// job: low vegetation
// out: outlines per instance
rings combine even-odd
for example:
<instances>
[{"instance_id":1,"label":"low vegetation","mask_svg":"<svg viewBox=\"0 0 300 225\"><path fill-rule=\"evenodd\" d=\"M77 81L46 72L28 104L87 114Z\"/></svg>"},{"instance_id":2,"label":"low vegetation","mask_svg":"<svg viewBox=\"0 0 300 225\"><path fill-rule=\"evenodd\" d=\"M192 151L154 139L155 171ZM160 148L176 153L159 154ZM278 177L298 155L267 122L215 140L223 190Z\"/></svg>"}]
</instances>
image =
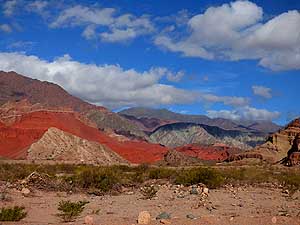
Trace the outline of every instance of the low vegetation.
<instances>
[{"instance_id":1,"label":"low vegetation","mask_svg":"<svg viewBox=\"0 0 300 225\"><path fill-rule=\"evenodd\" d=\"M72 201L63 201L63 200L59 202L58 210L62 212L57 215L60 216L64 222L70 222L75 220L81 213L84 209L85 205L89 203L86 201L70 202Z\"/></svg>"},{"instance_id":2,"label":"low vegetation","mask_svg":"<svg viewBox=\"0 0 300 225\"><path fill-rule=\"evenodd\" d=\"M151 186L145 186L141 188L141 192L143 196L143 199L151 199L155 197L156 197L157 191L158 193L158 188L157 188L153 185L149 185Z\"/></svg>"},{"instance_id":3,"label":"low vegetation","mask_svg":"<svg viewBox=\"0 0 300 225\"><path fill-rule=\"evenodd\" d=\"M163 179L175 184L191 185L201 183L205 184L210 188L218 188L227 184L238 185L253 185L269 183L280 184L292 192L300 189L300 175L299 170L294 170L286 168L270 166L259 166L239 167L235 168L231 167L197 167L183 168L155 167L144 164L135 167L125 166L118 166L102 167L83 165L62 165L64 164L50 165L22 164L0 164L0 180L12 182L25 178L34 171L41 174L47 174L50 179L57 183L56 188L60 190L62 189L78 191L85 190L89 193L96 193L99 195L109 192L118 192L122 186L135 187L141 187L144 182L148 180L159 179Z\"/></svg>"},{"instance_id":4,"label":"low vegetation","mask_svg":"<svg viewBox=\"0 0 300 225\"><path fill-rule=\"evenodd\" d=\"M19 221L24 218L25 218L27 214L24 210L25 208L23 207L15 206L13 207L1 208L0 211L0 221Z\"/></svg>"}]
</instances>

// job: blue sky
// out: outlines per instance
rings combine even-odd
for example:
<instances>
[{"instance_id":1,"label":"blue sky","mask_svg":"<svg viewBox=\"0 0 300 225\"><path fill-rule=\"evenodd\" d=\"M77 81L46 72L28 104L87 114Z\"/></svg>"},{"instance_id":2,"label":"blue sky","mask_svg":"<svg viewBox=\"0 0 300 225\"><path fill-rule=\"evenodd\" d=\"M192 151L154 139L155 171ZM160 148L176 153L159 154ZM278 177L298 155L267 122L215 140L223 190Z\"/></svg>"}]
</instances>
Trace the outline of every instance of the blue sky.
<instances>
[{"instance_id":1,"label":"blue sky","mask_svg":"<svg viewBox=\"0 0 300 225\"><path fill-rule=\"evenodd\" d=\"M114 110L135 106L164 107L178 112L236 119L271 120L283 124L300 114L300 103L297 99L300 80L300 1L296 0L233 1L205 0L167 1L110 0L98 1L50 1L0 0L0 70L8 71L12 70L30 77L53 82L62 86L72 94L92 103L106 106Z\"/></svg>"}]
</instances>

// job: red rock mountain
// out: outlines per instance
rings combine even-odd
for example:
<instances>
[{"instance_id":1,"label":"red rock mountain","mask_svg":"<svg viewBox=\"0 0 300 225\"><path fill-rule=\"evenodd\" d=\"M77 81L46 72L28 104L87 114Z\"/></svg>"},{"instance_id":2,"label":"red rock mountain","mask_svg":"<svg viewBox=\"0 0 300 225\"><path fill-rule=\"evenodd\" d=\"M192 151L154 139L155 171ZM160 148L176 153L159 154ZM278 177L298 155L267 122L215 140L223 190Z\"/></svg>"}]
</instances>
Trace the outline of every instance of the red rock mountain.
<instances>
[{"instance_id":1,"label":"red rock mountain","mask_svg":"<svg viewBox=\"0 0 300 225\"><path fill-rule=\"evenodd\" d=\"M2 124L0 128L0 155L7 158L17 159L26 158L27 152L27 148L33 143L39 140L49 128L54 127L83 139L99 143L104 145L132 163L138 163L147 162L151 163L162 159L167 150L167 149L157 144L153 144L143 141L134 141L130 140L120 141L116 138L110 136L105 133L100 131L96 128L87 125L78 119L78 113L72 112L37 111L37 112L26 113L19 116L15 123L6 126Z\"/></svg>"},{"instance_id":2,"label":"red rock mountain","mask_svg":"<svg viewBox=\"0 0 300 225\"><path fill-rule=\"evenodd\" d=\"M136 126L126 119L102 107L95 106L85 102L69 94L59 86L48 82L43 82L25 77L12 72L0 72L0 156L7 158L18 159L27 158L28 149L34 143L39 141L47 131L53 127L87 141L96 142L112 150L127 160L133 163L154 162L162 159L164 154L167 152L167 148L157 144L152 144L142 140L136 140L132 140L116 134L116 132L127 134L131 137L140 135L140 139L143 134Z\"/></svg>"},{"instance_id":3,"label":"red rock mountain","mask_svg":"<svg viewBox=\"0 0 300 225\"><path fill-rule=\"evenodd\" d=\"M125 118L122 117L117 114L110 111L103 107L90 104L78 98L71 95L59 86L55 84L45 81L43 82L36 79L32 79L18 74L14 72L6 72L0 71L0 106L5 103L18 101L26 99L31 105L38 104L42 107L49 109L49 108L70 110L78 112L87 117L96 124L99 129L109 129L126 134L132 137L145 138L145 134L133 123Z\"/></svg>"}]
</instances>

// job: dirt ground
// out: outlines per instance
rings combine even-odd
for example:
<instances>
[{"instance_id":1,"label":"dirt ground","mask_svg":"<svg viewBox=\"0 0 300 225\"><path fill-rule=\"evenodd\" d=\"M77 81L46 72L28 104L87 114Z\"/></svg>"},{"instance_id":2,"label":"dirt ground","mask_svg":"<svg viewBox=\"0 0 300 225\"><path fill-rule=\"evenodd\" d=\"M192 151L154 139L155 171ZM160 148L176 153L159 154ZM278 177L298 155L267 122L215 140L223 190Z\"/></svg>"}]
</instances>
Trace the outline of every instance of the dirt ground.
<instances>
[{"instance_id":1,"label":"dirt ground","mask_svg":"<svg viewBox=\"0 0 300 225\"><path fill-rule=\"evenodd\" d=\"M300 194L298 191L291 197L280 188L266 187L230 187L214 190L209 190L209 195L204 199L199 195L191 195L188 189L181 193L178 187L172 187L164 185L159 188L157 195L154 199L148 200L143 199L139 190L133 191L129 190L117 196L97 196L81 193L49 192L31 189L31 193L26 197L17 189L9 189L7 195L11 199L8 201L0 201L0 207L7 206L24 206L28 214L24 219L18 222L0 222L1 225L10 224L34 225L55 224L84 224L85 218L88 215L92 217L95 225L130 225L137 224L138 212L147 211L151 214L151 220L150 224L162 224L160 220L156 220L157 215L163 212L171 213L171 218L167 221L175 225L208 225L212 224L221 225L233 224L240 225L264 225L273 224L296 225L300 225ZM68 200L75 201L84 200L89 201L80 217L73 222L67 223L63 223L57 215L59 212L57 209L60 200ZM187 214L191 214L197 219L191 219L187 218Z\"/></svg>"}]
</instances>

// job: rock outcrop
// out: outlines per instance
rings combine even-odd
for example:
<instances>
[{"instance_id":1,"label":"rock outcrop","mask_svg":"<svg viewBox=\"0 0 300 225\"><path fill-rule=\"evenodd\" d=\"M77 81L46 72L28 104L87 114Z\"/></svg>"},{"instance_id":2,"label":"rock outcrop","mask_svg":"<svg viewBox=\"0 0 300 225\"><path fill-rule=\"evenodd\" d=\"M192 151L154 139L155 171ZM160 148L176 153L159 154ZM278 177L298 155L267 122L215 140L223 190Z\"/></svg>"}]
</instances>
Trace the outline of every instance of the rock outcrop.
<instances>
[{"instance_id":1,"label":"rock outcrop","mask_svg":"<svg viewBox=\"0 0 300 225\"><path fill-rule=\"evenodd\" d=\"M34 160L48 160L78 163L93 164L104 165L123 164L127 164L128 162L117 154L107 147L96 142L89 141L85 139L80 138L71 134L60 130L56 128L49 128L47 132L43 135L41 139L31 145L28 150L27 159Z\"/></svg>"},{"instance_id":2,"label":"rock outcrop","mask_svg":"<svg viewBox=\"0 0 300 225\"><path fill-rule=\"evenodd\" d=\"M287 158L284 160L282 161L288 166L295 166L300 165L300 134L299 132L295 138L294 137L293 143L291 148L288 152L287 154Z\"/></svg>"},{"instance_id":3,"label":"rock outcrop","mask_svg":"<svg viewBox=\"0 0 300 225\"><path fill-rule=\"evenodd\" d=\"M278 162L287 156L288 152L292 147L294 142L294 140L300 132L300 119L296 119L290 123L283 129L271 135L268 139L266 143L262 145L257 147L254 151L263 155L264 160L275 163L276 162Z\"/></svg>"},{"instance_id":4,"label":"rock outcrop","mask_svg":"<svg viewBox=\"0 0 300 225\"><path fill-rule=\"evenodd\" d=\"M278 163L282 162L286 163L290 165L297 164L298 159L299 155L297 145L300 132L300 119L296 119L290 123L283 129L269 136L265 143L257 147L251 151L248 151L242 154L235 155L232 159L236 159L251 158L252 155L254 159L255 158L259 158L269 163Z\"/></svg>"}]
</instances>

